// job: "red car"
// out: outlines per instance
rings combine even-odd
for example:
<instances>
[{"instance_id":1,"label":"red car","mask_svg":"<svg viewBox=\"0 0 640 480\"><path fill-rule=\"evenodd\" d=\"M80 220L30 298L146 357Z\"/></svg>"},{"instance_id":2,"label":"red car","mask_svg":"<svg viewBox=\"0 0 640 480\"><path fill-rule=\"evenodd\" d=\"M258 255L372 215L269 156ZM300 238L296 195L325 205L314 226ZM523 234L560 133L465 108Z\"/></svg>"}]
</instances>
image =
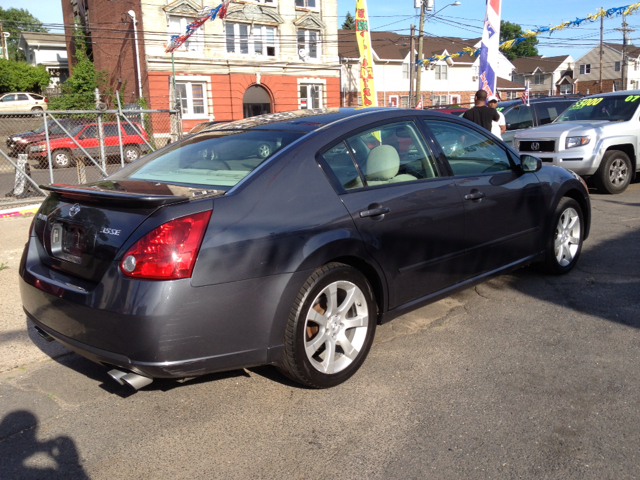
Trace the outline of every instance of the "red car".
<instances>
[{"instance_id":1,"label":"red car","mask_svg":"<svg viewBox=\"0 0 640 480\"><path fill-rule=\"evenodd\" d=\"M100 146L98 138L98 123L78 125L69 132L77 144L68 136L50 139L49 143L51 152L53 166L59 168L72 166L76 160L87 158L85 153L78 147L78 143L95 161L100 155ZM137 123L130 124L121 124L120 135L122 139L124 160L128 163L135 161L144 153L150 150L146 143L149 138L144 129ZM103 126L105 155L112 156L120 154L118 127L117 122L105 122ZM40 165L46 167L48 164L48 158L46 141L32 144L29 148L29 158L40 160Z\"/></svg>"}]
</instances>

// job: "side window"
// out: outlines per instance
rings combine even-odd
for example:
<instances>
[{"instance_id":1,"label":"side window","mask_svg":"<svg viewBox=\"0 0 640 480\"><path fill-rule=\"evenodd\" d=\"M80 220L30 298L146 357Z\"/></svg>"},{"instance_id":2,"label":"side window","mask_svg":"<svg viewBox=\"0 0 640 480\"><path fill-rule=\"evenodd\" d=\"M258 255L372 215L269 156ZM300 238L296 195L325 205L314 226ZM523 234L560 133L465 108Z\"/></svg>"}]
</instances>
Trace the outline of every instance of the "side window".
<instances>
[{"instance_id":1,"label":"side window","mask_svg":"<svg viewBox=\"0 0 640 480\"><path fill-rule=\"evenodd\" d=\"M2 98L3 103L4 102L9 102L14 101L15 97L15 95L7 95Z\"/></svg>"},{"instance_id":2,"label":"side window","mask_svg":"<svg viewBox=\"0 0 640 480\"><path fill-rule=\"evenodd\" d=\"M29 99L27 95L25 94L18 94L17 96L17 100L22 101L28 101Z\"/></svg>"},{"instance_id":3,"label":"side window","mask_svg":"<svg viewBox=\"0 0 640 480\"><path fill-rule=\"evenodd\" d=\"M549 102L545 103L534 105L538 119L538 125L544 125L552 122L565 109L564 103L560 102Z\"/></svg>"},{"instance_id":4,"label":"side window","mask_svg":"<svg viewBox=\"0 0 640 480\"><path fill-rule=\"evenodd\" d=\"M86 128L81 132L80 137L85 139L92 138L97 138L97 125L91 125Z\"/></svg>"},{"instance_id":5,"label":"side window","mask_svg":"<svg viewBox=\"0 0 640 480\"><path fill-rule=\"evenodd\" d=\"M533 127L533 122L531 110L531 106L524 105L517 105L504 114L506 123L507 130L513 130L529 128Z\"/></svg>"},{"instance_id":6,"label":"side window","mask_svg":"<svg viewBox=\"0 0 640 480\"><path fill-rule=\"evenodd\" d=\"M131 125L127 123L123 125L124 130L127 135L138 135L139 133L136 128L135 128Z\"/></svg>"},{"instance_id":7,"label":"side window","mask_svg":"<svg viewBox=\"0 0 640 480\"><path fill-rule=\"evenodd\" d=\"M435 161L422 136L415 124L409 120L380 126L361 133L346 140L348 146L363 175L366 186L371 186L420 180L439 176Z\"/></svg>"},{"instance_id":8,"label":"side window","mask_svg":"<svg viewBox=\"0 0 640 480\"><path fill-rule=\"evenodd\" d=\"M427 120L427 124L441 147L453 171L455 176L500 172L511 170L511 165L507 153L493 139L463 125L448 122Z\"/></svg>"},{"instance_id":9,"label":"side window","mask_svg":"<svg viewBox=\"0 0 640 480\"><path fill-rule=\"evenodd\" d=\"M118 137L118 125L116 124L106 124L103 126L104 136L107 137Z\"/></svg>"},{"instance_id":10,"label":"side window","mask_svg":"<svg viewBox=\"0 0 640 480\"><path fill-rule=\"evenodd\" d=\"M345 142L342 142L337 145L326 152L322 156L336 176L343 187L347 190L362 187L363 183Z\"/></svg>"}]
</instances>

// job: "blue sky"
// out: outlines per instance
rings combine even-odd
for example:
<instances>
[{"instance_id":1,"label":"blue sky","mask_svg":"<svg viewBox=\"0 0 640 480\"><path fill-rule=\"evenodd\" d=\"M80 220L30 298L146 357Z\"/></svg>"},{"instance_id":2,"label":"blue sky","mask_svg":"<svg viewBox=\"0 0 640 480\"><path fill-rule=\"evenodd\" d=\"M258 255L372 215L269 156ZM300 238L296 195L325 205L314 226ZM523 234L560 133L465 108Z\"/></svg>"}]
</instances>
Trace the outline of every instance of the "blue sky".
<instances>
[{"instance_id":1,"label":"blue sky","mask_svg":"<svg viewBox=\"0 0 640 480\"><path fill-rule=\"evenodd\" d=\"M502 0L502 19L519 24L526 28L557 25L563 21L586 17L601 7L606 9L623 6L633 2L629 0L607 3L600 0L542 0L525 2L521 0ZM440 36L453 36L465 38L475 38L480 36L485 7L485 0L460 0L461 6L448 6L425 24L425 33ZM576 60L599 42L599 23L590 23L578 28L567 30L550 36L546 35L540 36L539 52L547 56L571 54ZM418 24L418 10L413 8L413 0L404 0L400 2L391 0L368 0L371 29L376 30L388 30L408 34L411 23ZM27 9L43 23L52 24L62 24L61 0L1 0L3 8L15 7ZM621 18L604 20L605 40L621 44L621 33L613 29L621 27ZM628 17L629 26L637 30L631 34L632 43L640 46L640 13ZM339 25L348 11L354 13L356 0L338 0ZM435 0L435 12L450 4L454 0ZM212 5L218 4L218 0L210 0Z\"/></svg>"}]
</instances>

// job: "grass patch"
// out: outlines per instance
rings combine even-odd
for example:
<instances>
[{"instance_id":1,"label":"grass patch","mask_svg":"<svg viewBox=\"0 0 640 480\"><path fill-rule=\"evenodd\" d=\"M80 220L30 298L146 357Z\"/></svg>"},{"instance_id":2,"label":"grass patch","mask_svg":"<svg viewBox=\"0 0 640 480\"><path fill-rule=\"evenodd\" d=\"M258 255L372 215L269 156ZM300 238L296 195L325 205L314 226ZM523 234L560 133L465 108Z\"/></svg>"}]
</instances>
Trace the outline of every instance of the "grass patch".
<instances>
[{"instance_id":1,"label":"grass patch","mask_svg":"<svg viewBox=\"0 0 640 480\"><path fill-rule=\"evenodd\" d=\"M9 268L7 264L5 263L0 263L0 271L5 270L3 269L7 269Z\"/></svg>"}]
</instances>

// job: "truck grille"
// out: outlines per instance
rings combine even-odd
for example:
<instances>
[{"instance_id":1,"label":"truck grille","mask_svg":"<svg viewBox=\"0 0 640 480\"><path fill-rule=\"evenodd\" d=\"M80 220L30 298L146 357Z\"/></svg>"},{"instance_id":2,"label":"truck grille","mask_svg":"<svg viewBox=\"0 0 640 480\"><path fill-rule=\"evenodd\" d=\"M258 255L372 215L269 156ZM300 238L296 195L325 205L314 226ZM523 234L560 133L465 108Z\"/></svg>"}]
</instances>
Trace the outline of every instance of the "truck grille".
<instances>
[{"instance_id":1,"label":"truck grille","mask_svg":"<svg viewBox=\"0 0 640 480\"><path fill-rule=\"evenodd\" d=\"M555 152L555 141L520 141L519 148L520 151L535 152Z\"/></svg>"}]
</instances>

